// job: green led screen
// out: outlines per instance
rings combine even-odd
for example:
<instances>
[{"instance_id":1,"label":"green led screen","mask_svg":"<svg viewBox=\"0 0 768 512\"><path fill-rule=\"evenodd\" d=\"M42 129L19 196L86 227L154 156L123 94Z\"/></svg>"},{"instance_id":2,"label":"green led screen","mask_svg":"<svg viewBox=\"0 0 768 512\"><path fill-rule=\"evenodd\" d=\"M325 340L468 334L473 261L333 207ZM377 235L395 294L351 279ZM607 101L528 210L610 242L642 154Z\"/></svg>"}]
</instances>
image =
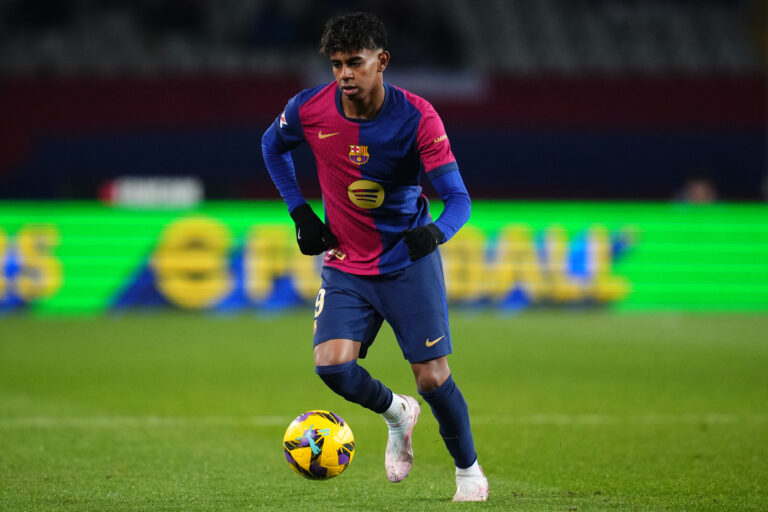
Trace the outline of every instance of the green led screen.
<instances>
[{"instance_id":1,"label":"green led screen","mask_svg":"<svg viewBox=\"0 0 768 512\"><path fill-rule=\"evenodd\" d=\"M457 306L519 309L549 307L599 307L622 311L768 311L768 204L715 204L474 201L471 220L454 238L441 247L450 302ZM276 309L315 299L322 259L300 256L293 239L293 226L281 201L211 202L186 210L113 208L96 202L0 202L0 310L31 310L42 313L92 313L119 309L167 307L201 310L243 310ZM439 215L441 204L432 203L433 217Z\"/></svg>"}]
</instances>

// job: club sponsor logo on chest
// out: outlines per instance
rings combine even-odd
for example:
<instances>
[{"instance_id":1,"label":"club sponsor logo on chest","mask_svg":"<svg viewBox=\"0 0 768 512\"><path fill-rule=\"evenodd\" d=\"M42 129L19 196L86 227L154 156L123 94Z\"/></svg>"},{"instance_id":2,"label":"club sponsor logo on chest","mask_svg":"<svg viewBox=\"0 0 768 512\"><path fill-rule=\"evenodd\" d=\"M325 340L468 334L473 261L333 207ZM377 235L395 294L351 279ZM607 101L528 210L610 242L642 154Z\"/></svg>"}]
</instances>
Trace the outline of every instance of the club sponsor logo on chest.
<instances>
[{"instance_id":1,"label":"club sponsor logo on chest","mask_svg":"<svg viewBox=\"0 0 768 512\"><path fill-rule=\"evenodd\" d=\"M382 185L378 183L368 180L358 180L349 185L348 190L349 199L357 206L366 209L373 209L379 207L383 203L385 195Z\"/></svg>"}]
</instances>

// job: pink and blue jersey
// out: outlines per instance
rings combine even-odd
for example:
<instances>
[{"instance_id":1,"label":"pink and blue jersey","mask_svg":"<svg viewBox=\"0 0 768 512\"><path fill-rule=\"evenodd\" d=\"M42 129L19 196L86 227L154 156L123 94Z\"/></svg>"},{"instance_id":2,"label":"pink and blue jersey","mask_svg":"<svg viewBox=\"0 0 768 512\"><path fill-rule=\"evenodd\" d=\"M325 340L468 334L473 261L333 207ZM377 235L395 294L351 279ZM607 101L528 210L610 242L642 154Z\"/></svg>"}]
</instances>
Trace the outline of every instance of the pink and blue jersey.
<instances>
[{"instance_id":1,"label":"pink and blue jersey","mask_svg":"<svg viewBox=\"0 0 768 512\"><path fill-rule=\"evenodd\" d=\"M325 264L343 271L360 275L376 275L401 269L411 264L401 231L430 223L429 204L419 183L421 165L447 205L437 224L447 240L467 221L470 208L469 197L465 189L442 122L432 106L421 97L385 83L385 100L379 113L373 119L351 119L344 116L338 85L334 82L300 92L290 100L282 113L264 135L262 145L268 170L290 210L305 202L298 188L289 151L305 141L314 152L323 199L326 221L339 243L326 257Z\"/></svg>"}]
</instances>

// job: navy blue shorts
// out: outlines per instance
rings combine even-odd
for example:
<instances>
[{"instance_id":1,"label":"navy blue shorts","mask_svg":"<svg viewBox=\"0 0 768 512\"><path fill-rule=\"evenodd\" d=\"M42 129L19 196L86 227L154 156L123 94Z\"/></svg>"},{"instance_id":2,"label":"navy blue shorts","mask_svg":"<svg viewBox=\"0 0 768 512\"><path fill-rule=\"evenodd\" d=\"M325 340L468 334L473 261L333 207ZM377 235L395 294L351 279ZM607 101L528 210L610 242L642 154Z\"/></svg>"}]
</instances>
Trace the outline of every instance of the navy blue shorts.
<instances>
[{"instance_id":1,"label":"navy blue shorts","mask_svg":"<svg viewBox=\"0 0 768 512\"><path fill-rule=\"evenodd\" d=\"M405 359L412 363L421 362L450 354L452 346L449 328L442 263L438 250L403 269L386 274L371 276L354 275L329 267L322 269L322 285L316 300L314 346L331 339L348 339L361 342L360 358L364 358L385 319L392 327Z\"/></svg>"}]
</instances>

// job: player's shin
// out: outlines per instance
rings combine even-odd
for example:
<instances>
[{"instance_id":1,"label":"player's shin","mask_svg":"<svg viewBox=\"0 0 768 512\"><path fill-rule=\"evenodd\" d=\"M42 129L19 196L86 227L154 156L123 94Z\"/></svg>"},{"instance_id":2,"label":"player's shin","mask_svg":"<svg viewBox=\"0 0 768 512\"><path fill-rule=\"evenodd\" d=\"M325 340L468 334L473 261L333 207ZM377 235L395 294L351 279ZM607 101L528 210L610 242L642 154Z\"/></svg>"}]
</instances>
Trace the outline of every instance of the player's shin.
<instances>
[{"instance_id":1,"label":"player's shin","mask_svg":"<svg viewBox=\"0 0 768 512\"><path fill-rule=\"evenodd\" d=\"M439 387L431 391L419 393L430 406L434 415L438 422L440 433L450 454L454 459L457 468L469 468L474 464L477 458L469 418L468 407L459 389L454 382L451 376Z\"/></svg>"},{"instance_id":2,"label":"player's shin","mask_svg":"<svg viewBox=\"0 0 768 512\"><path fill-rule=\"evenodd\" d=\"M387 410L392 402L392 392L379 381L371 377L367 371L354 360L342 364L323 366L316 366L315 371L329 388L347 400L358 404L380 414Z\"/></svg>"}]
</instances>

